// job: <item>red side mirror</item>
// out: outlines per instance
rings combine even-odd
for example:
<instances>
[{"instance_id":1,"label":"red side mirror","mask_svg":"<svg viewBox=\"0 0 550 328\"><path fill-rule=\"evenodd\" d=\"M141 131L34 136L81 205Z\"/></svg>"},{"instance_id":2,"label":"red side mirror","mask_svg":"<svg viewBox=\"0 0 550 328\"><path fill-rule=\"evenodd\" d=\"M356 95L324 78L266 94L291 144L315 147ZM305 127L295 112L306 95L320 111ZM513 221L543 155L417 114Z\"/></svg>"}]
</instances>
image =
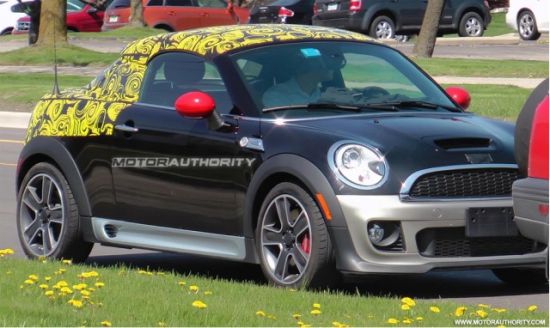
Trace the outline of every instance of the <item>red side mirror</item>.
<instances>
[{"instance_id":1,"label":"red side mirror","mask_svg":"<svg viewBox=\"0 0 550 328\"><path fill-rule=\"evenodd\" d=\"M464 88L458 87L456 87L452 86L454 87L449 87L445 89L446 93L453 99L455 103L459 105L462 109L466 110L469 106L470 104L471 98L468 92Z\"/></svg>"},{"instance_id":2,"label":"red side mirror","mask_svg":"<svg viewBox=\"0 0 550 328\"><path fill-rule=\"evenodd\" d=\"M186 117L198 118L202 118L207 117L211 115L215 107L215 103L212 97L207 94L203 92L197 91L193 91L184 94L178 97L175 102L175 108L177 112Z\"/></svg>"}]
</instances>

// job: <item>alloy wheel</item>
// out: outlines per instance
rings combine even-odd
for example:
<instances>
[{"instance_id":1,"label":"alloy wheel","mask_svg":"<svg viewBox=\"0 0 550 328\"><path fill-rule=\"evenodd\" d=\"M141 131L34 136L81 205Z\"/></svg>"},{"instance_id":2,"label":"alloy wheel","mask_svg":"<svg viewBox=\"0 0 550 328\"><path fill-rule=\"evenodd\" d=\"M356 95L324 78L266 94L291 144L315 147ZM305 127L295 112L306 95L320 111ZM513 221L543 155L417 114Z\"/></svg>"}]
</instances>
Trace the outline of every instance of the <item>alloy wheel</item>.
<instances>
[{"instance_id":1,"label":"alloy wheel","mask_svg":"<svg viewBox=\"0 0 550 328\"><path fill-rule=\"evenodd\" d=\"M478 19L474 17L469 17L471 18L468 18L465 24L465 30L468 36L474 37L479 36L480 36L483 29L481 23Z\"/></svg>"},{"instance_id":2,"label":"alloy wheel","mask_svg":"<svg viewBox=\"0 0 550 328\"><path fill-rule=\"evenodd\" d=\"M303 275L310 261L310 253L312 244L310 219L303 204L296 198L287 194L276 196L269 204L262 219L261 225L261 249L264 262L272 277L280 284L287 285L297 282Z\"/></svg>"},{"instance_id":3,"label":"alloy wheel","mask_svg":"<svg viewBox=\"0 0 550 328\"><path fill-rule=\"evenodd\" d=\"M535 22L532 16L528 13L525 14L520 17L519 22L519 32L523 37L527 39L530 38L534 31L535 27Z\"/></svg>"},{"instance_id":4,"label":"alloy wheel","mask_svg":"<svg viewBox=\"0 0 550 328\"><path fill-rule=\"evenodd\" d=\"M380 39L388 39L392 37L393 35L393 30L391 25L386 21L380 21L376 26L376 37Z\"/></svg>"},{"instance_id":5,"label":"alloy wheel","mask_svg":"<svg viewBox=\"0 0 550 328\"><path fill-rule=\"evenodd\" d=\"M20 212L20 230L25 244L32 253L37 256L49 256L55 251L61 239L65 219L64 214L64 203L60 188L57 182L49 175L41 173L34 176L27 184L23 192L19 210Z\"/></svg>"}]
</instances>

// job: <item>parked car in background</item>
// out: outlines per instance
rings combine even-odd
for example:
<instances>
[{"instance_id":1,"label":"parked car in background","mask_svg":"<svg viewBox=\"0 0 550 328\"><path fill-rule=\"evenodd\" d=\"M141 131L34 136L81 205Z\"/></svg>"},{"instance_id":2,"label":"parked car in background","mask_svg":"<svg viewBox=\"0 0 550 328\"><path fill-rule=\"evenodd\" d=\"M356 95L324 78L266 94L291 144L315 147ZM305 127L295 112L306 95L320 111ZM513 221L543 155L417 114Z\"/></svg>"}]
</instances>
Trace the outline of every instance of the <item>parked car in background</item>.
<instances>
[{"instance_id":1,"label":"parked car in background","mask_svg":"<svg viewBox=\"0 0 550 328\"><path fill-rule=\"evenodd\" d=\"M0 0L0 35L10 35L15 28L17 24L17 20L22 17L27 16L23 13L16 13L11 11L11 7L19 3L17 0Z\"/></svg>"},{"instance_id":2,"label":"parked car in background","mask_svg":"<svg viewBox=\"0 0 550 328\"><path fill-rule=\"evenodd\" d=\"M279 23L300 24L311 25L312 21L314 2L314 0L268 0L270 1L257 2L250 10L250 23Z\"/></svg>"},{"instance_id":3,"label":"parked car in background","mask_svg":"<svg viewBox=\"0 0 550 328\"><path fill-rule=\"evenodd\" d=\"M521 39L526 40L535 40L539 38L541 32L549 32L549 13L550 7L547 0L510 0L510 6L506 15L506 22L508 26L517 30Z\"/></svg>"},{"instance_id":4,"label":"parked car in background","mask_svg":"<svg viewBox=\"0 0 550 328\"><path fill-rule=\"evenodd\" d=\"M167 31L179 31L193 28L234 24L238 22L244 23L248 21L249 15L248 8L234 7L235 16L227 10L227 3L223 0L144 0L144 20L147 26L155 28L163 29ZM103 30L118 28L127 24L129 20L129 1L125 0L115 0L107 9Z\"/></svg>"},{"instance_id":5,"label":"parked car in background","mask_svg":"<svg viewBox=\"0 0 550 328\"><path fill-rule=\"evenodd\" d=\"M68 31L79 32L99 32L103 23L104 12L88 4L86 4L78 0L67 0L67 10L66 23ZM18 19L16 29L12 32L15 34L28 33L30 22L30 16L25 16Z\"/></svg>"},{"instance_id":6,"label":"parked car in background","mask_svg":"<svg viewBox=\"0 0 550 328\"><path fill-rule=\"evenodd\" d=\"M427 1L415 0L316 0L314 8L313 25L317 25L334 27L361 32L376 38L392 38L397 34L417 34L420 30L422 23ZM439 34L458 32L459 36L481 37L491 20L488 2L483 0L447 0L441 16Z\"/></svg>"}]
</instances>

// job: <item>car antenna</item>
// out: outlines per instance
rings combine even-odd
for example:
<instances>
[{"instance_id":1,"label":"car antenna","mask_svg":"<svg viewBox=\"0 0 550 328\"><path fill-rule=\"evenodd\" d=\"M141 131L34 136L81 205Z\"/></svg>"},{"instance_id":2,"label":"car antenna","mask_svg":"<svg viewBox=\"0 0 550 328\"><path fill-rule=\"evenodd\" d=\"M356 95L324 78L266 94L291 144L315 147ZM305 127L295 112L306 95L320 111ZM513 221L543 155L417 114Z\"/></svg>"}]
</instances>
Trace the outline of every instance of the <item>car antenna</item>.
<instances>
[{"instance_id":1,"label":"car antenna","mask_svg":"<svg viewBox=\"0 0 550 328\"><path fill-rule=\"evenodd\" d=\"M56 44L56 24L55 20L53 20L54 30L53 35L54 65L54 84L52 93L55 95L59 95L60 94L58 82L58 72Z\"/></svg>"}]
</instances>

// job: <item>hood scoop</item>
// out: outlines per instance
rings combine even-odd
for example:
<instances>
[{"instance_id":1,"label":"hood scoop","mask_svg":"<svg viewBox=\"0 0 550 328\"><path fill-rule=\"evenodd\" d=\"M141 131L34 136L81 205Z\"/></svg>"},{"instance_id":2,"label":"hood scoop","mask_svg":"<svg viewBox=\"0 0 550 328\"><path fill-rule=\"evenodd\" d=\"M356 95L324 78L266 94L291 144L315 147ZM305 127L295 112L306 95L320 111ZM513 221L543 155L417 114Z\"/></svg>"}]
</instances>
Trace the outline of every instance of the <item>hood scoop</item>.
<instances>
[{"instance_id":1,"label":"hood scoop","mask_svg":"<svg viewBox=\"0 0 550 328\"><path fill-rule=\"evenodd\" d=\"M490 148L492 141L488 138L479 138L466 137L462 138L458 138L440 139L434 140L434 142L437 146L446 150L454 150L473 149L471 148L480 149L486 149Z\"/></svg>"}]
</instances>

